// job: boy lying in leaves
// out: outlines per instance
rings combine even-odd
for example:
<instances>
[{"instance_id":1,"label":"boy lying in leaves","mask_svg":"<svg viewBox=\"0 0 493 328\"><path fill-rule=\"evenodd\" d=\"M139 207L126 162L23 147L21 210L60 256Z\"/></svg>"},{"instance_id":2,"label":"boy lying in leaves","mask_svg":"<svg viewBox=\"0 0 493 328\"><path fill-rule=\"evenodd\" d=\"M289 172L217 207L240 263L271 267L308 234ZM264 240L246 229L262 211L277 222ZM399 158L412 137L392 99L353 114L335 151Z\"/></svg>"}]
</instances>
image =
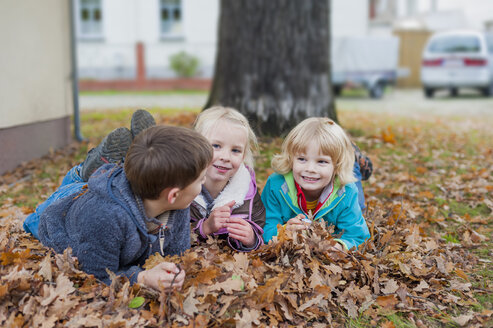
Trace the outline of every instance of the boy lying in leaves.
<instances>
[{"instance_id":1,"label":"boy lying in leaves","mask_svg":"<svg viewBox=\"0 0 493 328\"><path fill-rule=\"evenodd\" d=\"M186 128L163 126L155 126L147 129L135 137L126 155L124 166L110 163L102 166L91 175L88 182L74 182L72 193L54 201L40 214L39 229L39 237L42 243L60 253L71 247L83 270L108 284L110 280L106 269L128 277L131 283L138 282L154 289L181 287L186 274L173 263L165 262L147 271L141 267L150 255L157 252L164 256L184 253L190 246L190 222L189 205L201 190L205 175L205 171L212 159L212 148L207 140L198 133ZM95 152L103 156L108 145L114 139L120 139L123 127L110 133ZM92 161L89 155L84 165Z\"/></svg>"}]
</instances>

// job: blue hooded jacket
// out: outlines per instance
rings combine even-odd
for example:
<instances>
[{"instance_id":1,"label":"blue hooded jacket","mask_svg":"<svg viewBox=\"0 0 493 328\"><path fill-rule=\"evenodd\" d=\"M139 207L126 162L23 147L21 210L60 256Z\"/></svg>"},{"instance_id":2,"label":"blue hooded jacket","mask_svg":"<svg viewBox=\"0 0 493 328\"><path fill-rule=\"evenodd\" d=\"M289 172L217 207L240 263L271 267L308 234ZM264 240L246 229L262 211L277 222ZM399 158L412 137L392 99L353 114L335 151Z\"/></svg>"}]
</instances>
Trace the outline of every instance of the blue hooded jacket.
<instances>
[{"instance_id":1,"label":"blue hooded jacket","mask_svg":"<svg viewBox=\"0 0 493 328\"><path fill-rule=\"evenodd\" d=\"M358 202L358 192L354 183L350 183L341 187L336 179L333 192L329 198L315 215L314 220L324 219L327 223L335 226L335 233L338 234L342 232L342 236L337 240L343 244L346 249L350 249L354 246L357 247L370 237L369 231ZM285 175L275 173L269 176L261 196L263 202L266 209L266 222L263 237L266 243L278 234L277 227L278 224L284 225L292 218L300 214L304 214L298 205L297 198L297 193L292 172Z\"/></svg>"},{"instance_id":2,"label":"blue hooded jacket","mask_svg":"<svg viewBox=\"0 0 493 328\"><path fill-rule=\"evenodd\" d=\"M136 282L138 273L143 270L141 266L150 255L160 251L159 238L147 232L146 221L150 221L159 224L158 220L146 217L141 199L134 194L122 168L114 164L107 164L98 169L90 178L88 182L88 189L84 192L60 199L51 204L41 215L39 227L39 236L42 243L46 246L51 247L59 254L70 246L81 265L81 269L108 284L111 282L107 273L106 268L118 275L126 275L132 284ZM164 234L163 255L178 255L190 248L190 219L189 208L171 211Z\"/></svg>"}]
</instances>

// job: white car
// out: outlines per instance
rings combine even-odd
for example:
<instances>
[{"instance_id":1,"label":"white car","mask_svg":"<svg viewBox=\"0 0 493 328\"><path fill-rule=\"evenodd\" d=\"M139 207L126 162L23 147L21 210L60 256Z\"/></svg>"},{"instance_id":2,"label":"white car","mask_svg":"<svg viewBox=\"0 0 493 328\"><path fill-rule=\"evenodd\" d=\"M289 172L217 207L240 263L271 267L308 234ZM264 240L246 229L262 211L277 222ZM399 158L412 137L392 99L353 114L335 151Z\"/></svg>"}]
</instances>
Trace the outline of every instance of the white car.
<instances>
[{"instance_id":1,"label":"white car","mask_svg":"<svg viewBox=\"0 0 493 328\"><path fill-rule=\"evenodd\" d=\"M438 32L431 36L426 45L422 55L421 78L424 92L426 97L433 97L435 90L448 89L452 96L457 96L459 88L471 88L479 90L484 96L493 96L493 35L477 31L467 30L455 30L457 31Z\"/></svg>"}]
</instances>

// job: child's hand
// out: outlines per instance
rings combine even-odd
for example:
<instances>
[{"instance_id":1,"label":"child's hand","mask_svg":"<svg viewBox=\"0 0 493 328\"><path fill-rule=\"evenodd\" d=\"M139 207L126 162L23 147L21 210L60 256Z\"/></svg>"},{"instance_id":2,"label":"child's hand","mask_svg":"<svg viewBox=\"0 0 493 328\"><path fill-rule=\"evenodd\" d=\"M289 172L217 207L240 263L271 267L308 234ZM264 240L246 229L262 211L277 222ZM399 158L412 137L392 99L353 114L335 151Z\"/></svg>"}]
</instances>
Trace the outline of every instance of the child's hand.
<instances>
[{"instance_id":1,"label":"child's hand","mask_svg":"<svg viewBox=\"0 0 493 328\"><path fill-rule=\"evenodd\" d=\"M186 271L182 270L173 263L167 262L163 262L156 266L151 269L146 270L139 273L137 280L139 284L145 285L159 291L159 290L163 288L167 291L171 291L173 289L181 289L184 281Z\"/></svg>"},{"instance_id":2,"label":"child's hand","mask_svg":"<svg viewBox=\"0 0 493 328\"><path fill-rule=\"evenodd\" d=\"M229 233L229 237L233 238L241 242L244 246L249 247L254 246L255 242L255 234L251 225L245 220L241 218L229 218L227 221L227 228Z\"/></svg>"},{"instance_id":3,"label":"child's hand","mask_svg":"<svg viewBox=\"0 0 493 328\"><path fill-rule=\"evenodd\" d=\"M289 220L286 224L286 230L294 231L301 230L305 230L311 224L302 220L306 217L305 216L304 214L298 214L297 216Z\"/></svg>"},{"instance_id":4,"label":"child's hand","mask_svg":"<svg viewBox=\"0 0 493 328\"><path fill-rule=\"evenodd\" d=\"M216 232L222 228L225 228L227 224L227 221L230 217L232 208L236 202L231 200L231 202L223 206L217 208L212 211L209 217L205 220L203 224L202 229L205 235L209 235Z\"/></svg>"}]
</instances>

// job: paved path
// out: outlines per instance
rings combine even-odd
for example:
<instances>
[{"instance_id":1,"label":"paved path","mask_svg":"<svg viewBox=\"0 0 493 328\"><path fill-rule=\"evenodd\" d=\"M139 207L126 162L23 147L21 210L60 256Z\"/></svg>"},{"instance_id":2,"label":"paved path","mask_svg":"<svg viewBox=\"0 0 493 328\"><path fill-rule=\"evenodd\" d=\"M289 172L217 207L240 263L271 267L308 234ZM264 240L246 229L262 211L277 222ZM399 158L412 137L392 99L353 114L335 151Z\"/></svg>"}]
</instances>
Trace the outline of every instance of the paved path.
<instances>
[{"instance_id":1,"label":"paved path","mask_svg":"<svg viewBox=\"0 0 493 328\"><path fill-rule=\"evenodd\" d=\"M397 115L414 116L435 115L440 116L479 117L493 117L493 97L483 97L472 91L462 93L457 97L453 98L445 91L437 93L436 97L429 99L425 98L421 90L402 90L392 89L384 95L383 99L375 100L365 97L339 97L336 101L337 110L356 110L377 112Z\"/></svg>"},{"instance_id":2,"label":"paved path","mask_svg":"<svg viewBox=\"0 0 493 328\"><path fill-rule=\"evenodd\" d=\"M450 97L446 92L438 93L434 99L426 99L420 90L402 90L392 89L386 93L382 99L374 100L366 96L343 96L336 99L337 110L345 110L368 111L409 116L440 115L448 115L468 117L493 117L493 97L485 98L471 92L462 94L455 98ZM84 95L80 97L80 105L82 110L94 110L128 108L149 108L156 107L179 108L201 108L207 100L207 94L198 94L138 95L131 94L109 95Z\"/></svg>"}]
</instances>

